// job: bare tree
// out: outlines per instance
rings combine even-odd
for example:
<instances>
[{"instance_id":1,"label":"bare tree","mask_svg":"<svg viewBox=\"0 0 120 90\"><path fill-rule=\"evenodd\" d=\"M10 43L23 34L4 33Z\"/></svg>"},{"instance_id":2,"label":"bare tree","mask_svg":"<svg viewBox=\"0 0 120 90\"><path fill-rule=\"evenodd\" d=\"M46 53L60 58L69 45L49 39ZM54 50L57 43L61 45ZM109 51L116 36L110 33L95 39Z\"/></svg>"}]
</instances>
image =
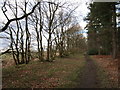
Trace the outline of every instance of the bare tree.
<instances>
[{"instance_id":1,"label":"bare tree","mask_svg":"<svg viewBox=\"0 0 120 90\"><path fill-rule=\"evenodd\" d=\"M72 10L70 9L61 7L61 9L59 13L59 17L58 21L59 25L59 29L55 31L57 32L55 33L56 35L57 41L56 39L56 44L59 54L60 57L62 57L66 56L66 50L67 48L66 45L67 47L66 43L67 45L66 40L66 31L73 22L72 20L74 17L73 18L74 15L73 14L75 10L77 7L76 7L73 9ZM66 9L68 10L66 12L65 8Z\"/></svg>"},{"instance_id":2,"label":"bare tree","mask_svg":"<svg viewBox=\"0 0 120 90\"><path fill-rule=\"evenodd\" d=\"M22 64L26 62L26 64L29 62L30 58L30 44L31 42L30 37L30 33L28 29L28 17L25 17L25 30L22 29L21 20L20 22L17 18L18 18L18 7L21 7L19 6L18 6L18 2L15 0L15 5L11 4L8 0L8 2L4 2L4 4L2 8L2 10L8 21L10 20L5 12L3 8L6 8L6 4L12 12L14 16L16 19L15 20L16 24L14 25L12 24L8 26L11 28L9 28L11 40L11 46L13 54L13 58L14 58L16 64ZM23 9L21 10L25 13L23 14L27 14L26 11L27 7L27 3L25 0L25 10ZM24 35L24 31L27 32L26 33L26 40L24 40L25 36ZM6 10L7 12L7 9Z\"/></svg>"},{"instance_id":3,"label":"bare tree","mask_svg":"<svg viewBox=\"0 0 120 90\"><path fill-rule=\"evenodd\" d=\"M59 6L59 3L56 4L52 2L48 2L46 5L47 7L45 7L44 14L45 12L46 17L48 22L47 23L48 26L47 26L46 30L48 34L47 45L47 61L52 61L52 56L53 58L52 51L52 35L54 31L54 22L55 16ZM48 6L48 10L46 10L46 9Z\"/></svg>"},{"instance_id":4,"label":"bare tree","mask_svg":"<svg viewBox=\"0 0 120 90\"><path fill-rule=\"evenodd\" d=\"M23 15L21 17L9 19L6 13L7 11L6 7L5 9L6 2L5 0L3 7L2 8L4 14L8 21L7 22L4 27L1 28L0 31L1 32L5 31L7 29L11 22L18 20L21 20L25 18L26 17L27 17L33 13L35 9L39 4L41 2L39 2L35 5L33 7L31 11L30 12ZM4 8L4 9L3 10L3 8Z\"/></svg>"},{"instance_id":5,"label":"bare tree","mask_svg":"<svg viewBox=\"0 0 120 90\"><path fill-rule=\"evenodd\" d=\"M26 64L29 62L31 54L30 53L30 47L31 41L30 32L28 28L28 17L25 17L25 26L26 36L26 40L25 44L26 42L25 46L26 44L25 51ZM25 0L24 5L25 3L25 6L24 9L25 7L24 14L28 13L27 12L27 8L28 2Z\"/></svg>"},{"instance_id":6,"label":"bare tree","mask_svg":"<svg viewBox=\"0 0 120 90\"><path fill-rule=\"evenodd\" d=\"M53 61L57 54L59 53L60 57L63 57L67 55L68 53L68 47L70 52L71 50L75 47L76 43L74 43L70 42L76 40L80 37L76 35L73 34L77 32L72 33L68 33L69 30L72 29L79 29L73 25L75 25L73 19L75 19L73 14L75 10L78 7L76 7L73 9L69 9L65 7L64 8L65 3L58 2L52 1L52 0L48 2L46 1L34 2L34 5L33 5L26 0L21 4L25 6L20 6L17 1L18 0L15 0L15 5L11 4L9 3L11 2L4 2L3 8L2 9L5 16L8 21L4 28L9 26L9 33L11 40L11 46L13 54L13 58L14 58L16 64L21 64L25 63L28 64L31 59L31 37L32 33L31 30L32 28L33 29L36 36L37 46L39 60L43 61L44 59L44 55L45 51L43 49L43 35L46 39L47 43L47 51L46 61ZM11 19L10 20L6 13L7 11L6 4L12 12L15 18ZM27 11L27 10L32 7L32 8L31 12L27 13ZM24 15L21 17L18 16L20 15L17 15L21 13ZM33 28L30 27L31 24ZM20 12L17 11L21 10L20 11ZM5 30L6 29L2 30L5 31ZM69 36L70 34L70 38Z\"/></svg>"},{"instance_id":7,"label":"bare tree","mask_svg":"<svg viewBox=\"0 0 120 90\"><path fill-rule=\"evenodd\" d=\"M12 27L9 28L10 32L11 33L7 33L10 35L11 39L11 46L13 54L13 57L15 61L16 65L22 63L20 62L20 58L19 45L19 31L20 33L19 24L17 20L15 21L16 23L16 30L17 28L16 32L15 29ZM4 2L4 4L2 8L2 10L8 21L9 19L3 8L7 8L6 7L7 5L12 12L15 18L17 18L18 14L18 10L17 6L18 8L17 4L16 0L15 0L15 4L14 9L13 11L13 6L11 5L9 1L8 2ZM15 46L15 50L14 48ZM6 10L7 10L8 9L6 9ZM14 32L14 35L13 33ZM15 37L16 37L16 38L15 39Z\"/></svg>"},{"instance_id":8,"label":"bare tree","mask_svg":"<svg viewBox=\"0 0 120 90\"><path fill-rule=\"evenodd\" d=\"M69 53L73 53L72 54L76 53L80 53L85 52L86 48L84 47L86 47L85 38L83 36L81 31L82 31L80 26L78 24L74 25L71 27L66 31L67 35L66 39L67 37L67 48L69 49L67 49Z\"/></svg>"},{"instance_id":9,"label":"bare tree","mask_svg":"<svg viewBox=\"0 0 120 90\"><path fill-rule=\"evenodd\" d=\"M38 54L39 60L43 61L44 59L43 47L42 40L42 36L43 26L44 20L43 22L44 18L43 11L42 12L42 7L41 3L45 3L41 1L35 11L31 16L31 20L32 22L31 23L35 22L33 23L36 23L32 25L34 26L36 33L37 44Z\"/></svg>"}]
</instances>

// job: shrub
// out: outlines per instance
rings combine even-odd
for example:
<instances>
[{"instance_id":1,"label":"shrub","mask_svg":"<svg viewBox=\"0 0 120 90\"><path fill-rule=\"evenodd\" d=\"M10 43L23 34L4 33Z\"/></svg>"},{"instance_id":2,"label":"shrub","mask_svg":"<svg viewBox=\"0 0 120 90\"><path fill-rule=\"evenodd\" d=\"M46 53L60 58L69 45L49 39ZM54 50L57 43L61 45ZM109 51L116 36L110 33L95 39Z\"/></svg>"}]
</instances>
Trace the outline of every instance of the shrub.
<instances>
[{"instance_id":1,"label":"shrub","mask_svg":"<svg viewBox=\"0 0 120 90\"><path fill-rule=\"evenodd\" d=\"M98 55L98 50L96 49L91 49L89 50L88 50L87 54L90 55Z\"/></svg>"}]
</instances>

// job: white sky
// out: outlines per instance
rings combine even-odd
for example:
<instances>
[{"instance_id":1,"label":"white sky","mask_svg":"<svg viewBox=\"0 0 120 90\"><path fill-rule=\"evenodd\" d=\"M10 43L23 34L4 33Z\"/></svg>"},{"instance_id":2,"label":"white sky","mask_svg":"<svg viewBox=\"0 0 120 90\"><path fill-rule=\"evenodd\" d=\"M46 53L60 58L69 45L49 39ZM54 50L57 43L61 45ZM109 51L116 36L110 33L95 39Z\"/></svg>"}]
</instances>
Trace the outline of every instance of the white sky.
<instances>
[{"instance_id":1,"label":"white sky","mask_svg":"<svg viewBox=\"0 0 120 90\"><path fill-rule=\"evenodd\" d=\"M75 15L76 14L75 16L77 16L78 21L82 28L84 28L86 26L86 22L83 21L83 19L87 14L89 11L87 8L87 7L86 3L91 1L89 0L58 0L64 2L65 2L65 1L76 4L75 6L78 5L78 8L74 11L76 11ZM1 22L5 21L5 17L0 8L0 22ZM0 3L4 1L2 0L0 0ZM22 0L17 0L20 1L24 1ZM10 0L13 1L15 0ZM1 8L1 3L0 6ZM32 0L28 0L30 1Z\"/></svg>"},{"instance_id":2,"label":"white sky","mask_svg":"<svg viewBox=\"0 0 120 90\"><path fill-rule=\"evenodd\" d=\"M89 5L85 4L91 1L89 0L64 0L72 3L76 3L75 4L80 6L76 9L76 13L75 13L77 17L78 21L82 28L84 28L86 26L86 22L83 21L83 18L87 15L89 11L87 7Z\"/></svg>"},{"instance_id":3,"label":"white sky","mask_svg":"<svg viewBox=\"0 0 120 90\"><path fill-rule=\"evenodd\" d=\"M91 1L89 0L58 0L64 2L66 1L72 3L74 3L74 7L76 5L78 5L78 7L75 11L75 15L77 18L77 20L82 28L83 30L84 28L85 27L87 23L84 21L83 22L84 17L88 14L89 10L87 8L87 4L85 4ZM5 41L0 39L0 49L4 48L8 46L6 43L6 41L4 42ZM0 5L0 23L4 21L5 21L5 17L2 12L1 9L1 3ZM87 37L87 34L85 33L82 34L86 37ZM4 0L0 0L0 4L2 1ZM22 0L17 0L20 1ZM44 41L43 43L45 43ZM13 0L11 0L11 1L12 1ZM0 35L1 35L1 34L0 33Z\"/></svg>"}]
</instances>

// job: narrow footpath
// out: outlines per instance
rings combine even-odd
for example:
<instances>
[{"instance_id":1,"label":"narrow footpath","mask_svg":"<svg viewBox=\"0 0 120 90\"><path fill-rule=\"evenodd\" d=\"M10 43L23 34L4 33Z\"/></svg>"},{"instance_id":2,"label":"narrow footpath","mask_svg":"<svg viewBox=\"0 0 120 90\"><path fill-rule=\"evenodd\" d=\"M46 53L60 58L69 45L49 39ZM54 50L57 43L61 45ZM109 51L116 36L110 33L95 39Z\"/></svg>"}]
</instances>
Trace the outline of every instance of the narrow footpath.
<instances>
[{"instance_id":1,"label":"narrow footpath","mask_svg":"<svg viewBox=\"0 0 120 90\"><path fill-rule=\"evenodd\" d=\"M86 65L85 63L84 71L83 71L81 76L80 74L80 81L78 82L80 82L77 87L80 88L98 88L99 87L98 84L99 81L97 79L97 70L96 66L91 58L87 55L85 55Z\"/></svg>"}]
</instances>

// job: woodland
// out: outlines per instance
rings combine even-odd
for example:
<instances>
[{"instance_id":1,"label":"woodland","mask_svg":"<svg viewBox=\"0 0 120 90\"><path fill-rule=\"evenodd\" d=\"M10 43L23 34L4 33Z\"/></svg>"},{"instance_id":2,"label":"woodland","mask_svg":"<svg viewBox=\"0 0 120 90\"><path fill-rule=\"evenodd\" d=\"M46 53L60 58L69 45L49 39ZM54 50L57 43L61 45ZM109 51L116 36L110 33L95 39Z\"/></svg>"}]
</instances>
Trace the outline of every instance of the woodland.
<instances>
[{"instance_id":1,"label":"woodland","mask_svg":"<svg viewBox=\"0 0 120 90\"><path fill-rule=\"evenodd\" d=\"M87 38L83 34L83 29L80 25L75 14L75 10L79 7L73 3L64 2L57 0L43 1L45 0L35 1L31 1L25 0L22 2L18 2L17 0L9 1L11 0L6 0L2 2L0 7L3 14L5 18L4 22L1 22L0 29L0 39L8 40L8 48L0 53L2 67L2 75L0 76L2 79L1 85L3 89L8 88L32 88L30 89L37 88L120 88L119 76L120 62L119 64L120 56L120 2L90 2L88 6L89 12L83 20L88 23L84 29L87 30Z\"/></svg>"}]
</instances>

